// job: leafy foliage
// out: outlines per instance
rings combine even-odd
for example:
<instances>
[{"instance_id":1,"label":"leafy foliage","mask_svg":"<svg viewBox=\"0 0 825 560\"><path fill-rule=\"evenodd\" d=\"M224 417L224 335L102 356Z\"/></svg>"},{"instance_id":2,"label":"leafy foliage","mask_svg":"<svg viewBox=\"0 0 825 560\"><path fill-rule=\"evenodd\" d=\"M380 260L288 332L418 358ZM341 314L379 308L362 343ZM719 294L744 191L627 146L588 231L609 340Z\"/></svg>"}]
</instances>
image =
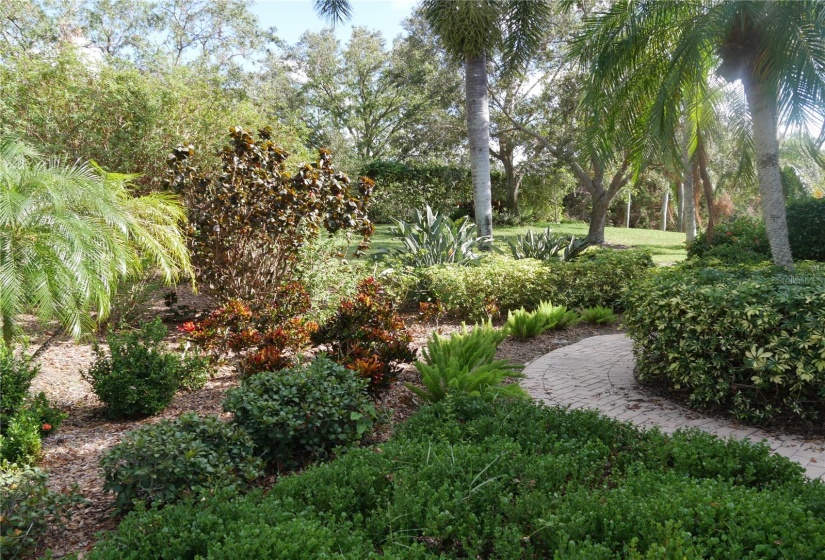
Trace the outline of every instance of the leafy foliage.
<instances>
[{"instance_id":1,"label":"leafy foliage","mask_svg":"<svg viewBox=\"0 0 825 560\"><path fill-rule=\"evenodd\" d=\"M461 394L481 397L490 400L502 397L519 398L529 398L526 392L517 384L504 384L503 379L522 377L520 371L523 366L504 360L495 360L496 349L507 336L506 331L494 329L490 323L475 326L472 330L463 329L461 333L452 333L448 339L433 332L426 347L422 352L424 360L414 363L420 374L424 389L408 383L406 387L423 399L429 402L437 402L451 395Z\"/></svg>"},{"instance_id":2,"label":"leafy foliage","mask_svg":"<svg viewBox=\"0 0 825 560\"><path fill-rule=\"evenodd\" d=\"M300 248L317 237L321 227L332 233L344 230L356 230L364 236L358 254L366 249L373 227L366 214L368 201L373 188L372 180L363 178L354 186L346 175L336 172L329 152L321 149L317 164L303 164L293 176L288 175L285 164L288 154L273 142L271 128L260 129L257 139L239 126L231 131L232 144L223 148L222 174L212 177L198 170L190 161L195 152L193 146L178 146L169 157L169 187L182 194L191 215L189 237L194 263L201 281L211 291L224 298L236 298L252 302L267 302L280 286L292 280L293 270Z\"/></svg>"},{"instance_id":3,"label":"leafy foliage","mask_svg":"<svg viewBox=\"0 0 825 560\"><path fill-rule=\"evenodd\" d=\"M3 461L0 465L0 518L2 522L0 530L0 548L4 553L4 558L12 559L22 557L38 544L50 526L62 523L63 519L71 515L70 504L84 501L75 488L67 489L60 493L49 490L47 483L48 475L39 468L22 466Z\"/></svg>"},{"instance_id":4,"label":"leafy foliage","mask_svg":"<svg viewBox=\"0 0 825 560\"><path fill-rule=\"evenodd\" d=\"M428 205L424 212L416 210L416 219L412 224L396 219L396 225L390 227L390 232L403 243L403 248L394 250L390 253L401 265L419 268L441 264L452 263L460 265L476 264L482 256L476 252L488 240L477 236L475 224L465 217L454 221L447 215L433 211Z\"/></svg>"},{"instance_id":5,"label":"leafy foliage","mask_svg":"<svg viewBox=\"0 0 825 560\"><path fill-rule=\"evenodd\" d=\"M40 460L42 447L41 434L41 424L36 414L29 410L24 409L13 416L5 420L3 432L0 436L0 460L8 461L25 465L34 465Z\"/></svg>"},{"instance_id":6,"label":"leafy foliage","mask_svg":"<svg viewBox=\"0 0 825 560\"><path fill-rule=\"evenodd\" d=\"M104 477L104 491L114 493L118 509L129 508L136 502L161 505L173 503L189 496L212 492L224 488L241 488L263 474L263 461L254 456L254 445L251 438L244 432L214 416L201 417L193 413L185 413L173 421L166 420L128 432L124 435L123 440L105 453L100 462Z\"/></svg>"},{"instance_id":7,"label":"leafy foliage","mask_svg":"<svg viewBox=\"0 0 825 560\"><path fill-rule=\"evenodd\" d=\"M793 255L795 259L825 262L825 199L811 198L791 203L786 209L788 226L789 239Z\"/></svg>"},{"instance_id":8,"label":"leafy foliage","mask_svg":"<svg viewBox=\"0 0 825 560\"><path fill-rule=\"evenodd\" d=\"M766 265L730 268L708 268L685 266L659 271L627 294L624 322L629 334L634 340L638 376L641 382L663 383L683 393L692 405L719 407L748 422L765 421L782 414L811 418L825 412L822 405L825 394L825 357L822 344L825 318L825 285L822 266L800 262L796 276Z\"/></svg>"},{"instance_id":9,"label":"leafy foliage","mask_svg":"<svg viewBox=\"0 0 825 560\"><path fill-rule=\"evenodd\" d=\"M354 297L341 303L336 314L313 335L312 339L317 344L325 344L330 355L337 362L356 372L361 377L367 379L369 389L374 392L387 388L398 375L398 362L411 362L415 356L409 346L411 338L407 332L403 321L396 313L394 302L374 278L370 277L361 281Z\"/></svg>"},{"instance_id":10,"label":"leafy foliage","mask_svg":"<svg viewBox=\"0 0 825 560\"><path fill-rule=\"evenodd\" d=\"M588 323L601 324L605 325L614 323L617 319L616 315L613 310L607 307L599 306L583 309L579 314L582 321Z\"/></svg>"},{"instance_id":11,"label":"leafy foliage","mask_svg":"<svg viewBox=\"0 0 825 560\"><path fill-rule=\"evenodd\" d=\"M168 331L157 317L137 331L113 332L106 336L111 356L106 354L99 344L95 345L96 360L83 376L92 386L94 392L106 406L107 414L112 418L128 418L155 414L167 406L183 382L196 385L200 383L205 365L202 359L184 358L166 350L164 340Z\"/></svg>"},{"instance_id":12,"label":"leafy foliage","mask_svg":"<svg viewBox=\"0 0 825 560\"><path fill-rule=\"evenodd\" d=\"M588 252L572 262L541 262L531 259L515 260L499 256L489 256L476 266L468 267L449 265L428 268L419 272L425 299L441 301L447 312L454 316L476 319L487 318L491 302L502 312L522 308L535 308L543 301L552 301L570 308L585 308L599 305L620 308L623 292L648 273L653 264L648 253L633 250L617 251L603 249Z\"/></svg>"},{"instance_id":13,"label":"leafy foliage","mask_svg":"<svg viewBox=\"0 0 825 560\"><path fill-rule=\"evenodd\" d=\"M39 371L39 366L32 362L31 358L22 351L18 356L10 347L0 342L0 385L2 389L0 396L0 418L6 419L12 416L21 409L28 394L31 383Z\"/></svg>"},{"instance_id":14,"label":"leafy foliage","mask_svg":"<svg viewBox=\"0 0 825 560\"><path fill-rule=\"evenodd\" d=\"M294 467L313 457L326 457L333 448L355 444L372 425L375 412L366 394L366 382L356 376L349 370L322 355L306 366L287 369L277 372L264 372L243 381L240 387L230 389L224 402L224 410L234 414L234 423L251 435L258 452L268 461L276 463L278 467Z\"/></svg>"},{"instance_id":15,"label":"leafy foliage","mask_svg":"<svg viewBox=\"0 0 825 560\"><path fill-rule=\"evenodd\" d=\"M214 310L202 320L186 324L183 328L190 340L215 356L220 357L231 351L239 358L238 369L243 375L251 375L263 371L274 371L295 365L299 351L310 345L310 335L318 328L315 323L304 320L301 316L310 310L310 296L299 282L291 282L274 288L273 303L253 307L238 300L230 300L224 305Z\"/></svg>"},{"instance_id":16,"label":"leafy foliage","mask_svg":"<svg viewBox=\"0 0 825 560\"><path fill-rule=\"evenodd\" d=\"M544 261L554 259L566 261L574 259L586 249L591 243L587 240L576 240L575 236L566 236L553 233L549 227L539 234L535 234L531 228L523 235L518 235L507 239L508 245L513 258L518 260L528 258Z\"/></svg>"},{"instance_id":17,"label":"leafy foliage","mask_svg":"<svg viewBox=\"0 0 825 560\"><path fill-rule=\"evenodd\" d=\"M815 560L825 545L825 485L804 480L801 467L780 456L772 455L767 446L722 439L695 431L680 431L672 435L641 431L589 411L570 411L503 399L493 402L455 397L425 408L398 427L390 441L378 447L354 450L326 464L311 467L298 476L283 477L265 494L257 491L240 497L218 496L131 515L89 553L90 560L165 557L307 557L280 540L298 539L303 545L346 558L597 558L755 558ZM295 536L306 530L307 539Z\"/></svg>"},{"instance_id":18,"label":"leafy foliage","mask_svg":"<svg viewBox=\"0 0 825 560\"><path fill-rule=\"evenodd\" d=\"M711 258L716 258L726 263L753 263L770 259L771 254L764 223L760 220L744 216L739 216L719 224L715 227L712 239L708 239L706 230L698 233L694 240L686 244L688 257Z\"/></svg>"}]
</instances>

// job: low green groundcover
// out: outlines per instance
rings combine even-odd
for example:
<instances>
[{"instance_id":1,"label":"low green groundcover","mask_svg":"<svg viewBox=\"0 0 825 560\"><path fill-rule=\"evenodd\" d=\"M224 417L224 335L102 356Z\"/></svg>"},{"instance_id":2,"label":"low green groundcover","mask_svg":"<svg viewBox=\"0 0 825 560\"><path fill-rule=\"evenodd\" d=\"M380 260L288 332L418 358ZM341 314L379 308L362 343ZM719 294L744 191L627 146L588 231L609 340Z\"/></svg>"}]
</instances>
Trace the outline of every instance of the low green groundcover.
<instances>
[{"instance_id":1,"label":"low green groundcover","mask_svg":"<svg viewBox=\"0 0 825 560\"><path fill-rule=\"evenodd\" d=\"M655 432L643 433L629 425L606 419L592 412L572 412L520 402L485 402L479 399L450 399L418 411L385 445L359 449L297 475L285 477L267 493L213 496L157 510L134 511L86 557L92 559L207 558L211 559L396 558L449 558L668 559L821 558L825 545L825 484L804 480L800 467L784 458L770 455L767 447L722 440L695 431L667 436Z\"/></svg>"}]
</instances>

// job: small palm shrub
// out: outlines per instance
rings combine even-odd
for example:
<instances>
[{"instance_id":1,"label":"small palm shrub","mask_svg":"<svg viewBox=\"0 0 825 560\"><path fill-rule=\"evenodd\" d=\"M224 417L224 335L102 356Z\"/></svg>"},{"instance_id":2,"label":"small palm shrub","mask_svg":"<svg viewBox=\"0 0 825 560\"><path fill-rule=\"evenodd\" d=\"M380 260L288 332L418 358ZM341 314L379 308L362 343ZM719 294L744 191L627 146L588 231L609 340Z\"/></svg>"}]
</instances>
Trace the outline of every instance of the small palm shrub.
<instances>
[{"instance_id":1,"label":"small palm shrub","mask_svg":"<svg viewBox=\"0 0 825 560\"><path fill-rule=\"evenodd\" d=\"M531 228L523 235L517 235L507 240L512 257L516 260L530 258L543 261L554 259L566 261L574 259L590 245L587 240L576 240L575 236L566 236L559 234L554 234L550 228L546 228L543 232L536 234Z\"/></svg>"},{"instance_id":2,"label":"small palm shrub","mask_svg":"<svg viewBox=\"0 0 825 560\"><path fill-rule=\"evenodd\" d=\"M495 360L496 347L508 336L505 331L495 329L488 323L468 331L465 327L460 334L452 333L448 339L433 332L423 352L423 360L414 363L420 374L424 390L409 383L406 387L427 402L437 402L453 394L461 394L477 396L490 400L500 397L529 398L525 391L517 384L504 384L503 379L522 377L521 370L523 366L504 360Z\"/></svg>"},{"instance_id":3,"label":"small palm shrub","mask_svg":"<svg viewBox=\"0 0 825 560\"><path fill-rule=\"evenodd\" d=\"M390 227L390 232L403 243L403 248L394 250L390 253L401 265L419 268L449 263L460 265L466 265L478 262L481 256L478 251L487 240L477 236L476 226L466 217L453 221L448 215L433 211L428 205L424 212L416 211L416 219L411 224L397 219L396 224Z\"/></svg>"},{"instance_id":4,"label":"small palm shrub","mask_svg":"<svg viewBox=\"0 0 825 560\"><path fill-rule=\"evenodd\" d=\"M110 353L108 357L99 344L95 345L96 360L83 376L91 385L93 390L106 407L107 414L112 418L125 418L152 415L164 409L184 382L192 386L201 385L205 380L204 368L209 368L203 358L198 355L181 357L177 354L167 350L164 343L168 331L159 318L143 325L139 330L119 333L114 331L107 336Z\"/></svg>"},{"instance_id":5,"label":"small palm shrub","mask_svg":"<svg viewBox=\"0 0 825 560\"><path fill-rule=\"evenodd\" d=\"M23 557L38 544L48 529L55 524L62 525L63 521L71 516L70 504L84 502L75 487L59 492L50 491L47 484L48 476L42 469L1 461L0 467L0 544L4 559L13 559Z\"/></svg>"},{"instance_id":6,"label":"small palm shrub","mask_svg":"<svg viewBox=\"0 0 825 560\"><path fill-rule=\"evenodd\" d=\"M117 508L129 508L136 500L148 504L169 504L190 496L223 488L240 488L262 475L263 461L255 456L253 440L244 432L214 416L201 417L193 413L187 413L172 421L165 420L127 433L121 442L106 452L100 462L104 477L104 491L116 494Z\"/></svg>"},{"instance_id":7,"label":"small palm shrub","mask_svg":"<svg viewBox=\"0 0 825 560\"><path fill-rule=\"evenodd\" d=\"M599 306L588 308L582 310L579 314L582 322L607 325L615 322L617 318L613 310L607 307Z\"/></svg>"},{"instance_id":8,"label":"small palm shrub","mask_svg":"<svg viewBox=\"0 0 825 560\"><path fill-rule=\"evenodd\" d=\"M250 434L257 447L257 452L278 467L292 467L300 465L310 458L326 457L334 447L356 444L372 425L375 413L373 406L366 393L366 381L323 354L306 366L287 369L277 372L264 372L244 380L240 386L229 390L223 404L224 410L233 414L235 424Z\"/></svg>"},{"instance_id":9,"label":"small palm shrub","mask_svg":"<svg viewBox=\"0 0 825 560\"><path fill-rule=\"evenodd\" d=\"M532 338L548 330L559 330L573 325L580 319L574 311L569 311L563 306L554 306L548 302L540 302L539 306L534 312L528 312L523 308L508 313L508 319L504 329L507 333L520 339Z\"/></svg>"}]
</instances>

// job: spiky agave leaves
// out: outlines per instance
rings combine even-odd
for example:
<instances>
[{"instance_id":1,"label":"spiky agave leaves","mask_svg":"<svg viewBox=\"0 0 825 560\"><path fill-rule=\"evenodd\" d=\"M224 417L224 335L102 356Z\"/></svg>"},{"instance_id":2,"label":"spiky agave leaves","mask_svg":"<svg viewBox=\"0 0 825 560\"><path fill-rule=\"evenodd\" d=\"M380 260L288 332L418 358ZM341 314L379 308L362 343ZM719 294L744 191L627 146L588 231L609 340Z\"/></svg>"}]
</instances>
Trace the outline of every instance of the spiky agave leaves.
<instances>
[{"instance_id":1,"label":"spiky agave leaves","mask_svg":"<svg viewBox=\"0 0 825 560\"><path fill-rule=\"evenodd\" d=\"M490 400L502 397L517 398L530 398L518 384L504 384L503 379L524 377L521 371L523 366L504 360L495 360L496 347L507 337L506 332L492 328L492 324L486 323L469 330L465 326L460 333L452 333L449 338L434 333L428 341L428 345L423 351L423 361L417 361L415 365L421 375L423 389L408 383L406 387L423 399L429 402L437 402L452 394L466 394Z\"/></svg>"}]
</instances>

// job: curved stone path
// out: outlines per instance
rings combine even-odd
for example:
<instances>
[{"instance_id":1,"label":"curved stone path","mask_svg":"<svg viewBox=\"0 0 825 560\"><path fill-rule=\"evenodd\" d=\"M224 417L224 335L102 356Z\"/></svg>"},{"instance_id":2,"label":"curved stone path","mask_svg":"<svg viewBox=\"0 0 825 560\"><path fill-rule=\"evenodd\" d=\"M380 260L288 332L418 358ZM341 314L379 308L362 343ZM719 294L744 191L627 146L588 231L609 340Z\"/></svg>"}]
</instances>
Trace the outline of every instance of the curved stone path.
<instances>
[{"instance_id":1,"label":"curved stone path","mask_svg":"<svg viewBox=\"0 0 825 560\"><path fill-rule=\"evenodd\" d=\"M534 398L550 405L568 406L574 409L595 409L607 416L632 423L645 428L658 427L667 434L681 428L698 428L725 438L747 439L757 442L764 439L774 452L789 458L805 467L808 477L825 479L825 440L807 439L792 435L776 435L720 418L710 417L682 407L663 398L649 395L638 388L633 374L635 365L632 350L632 341L622 334L591 337L551 352L528 364L523 371L526 376L520 383Z\"/></svg>"}]
</instances>

